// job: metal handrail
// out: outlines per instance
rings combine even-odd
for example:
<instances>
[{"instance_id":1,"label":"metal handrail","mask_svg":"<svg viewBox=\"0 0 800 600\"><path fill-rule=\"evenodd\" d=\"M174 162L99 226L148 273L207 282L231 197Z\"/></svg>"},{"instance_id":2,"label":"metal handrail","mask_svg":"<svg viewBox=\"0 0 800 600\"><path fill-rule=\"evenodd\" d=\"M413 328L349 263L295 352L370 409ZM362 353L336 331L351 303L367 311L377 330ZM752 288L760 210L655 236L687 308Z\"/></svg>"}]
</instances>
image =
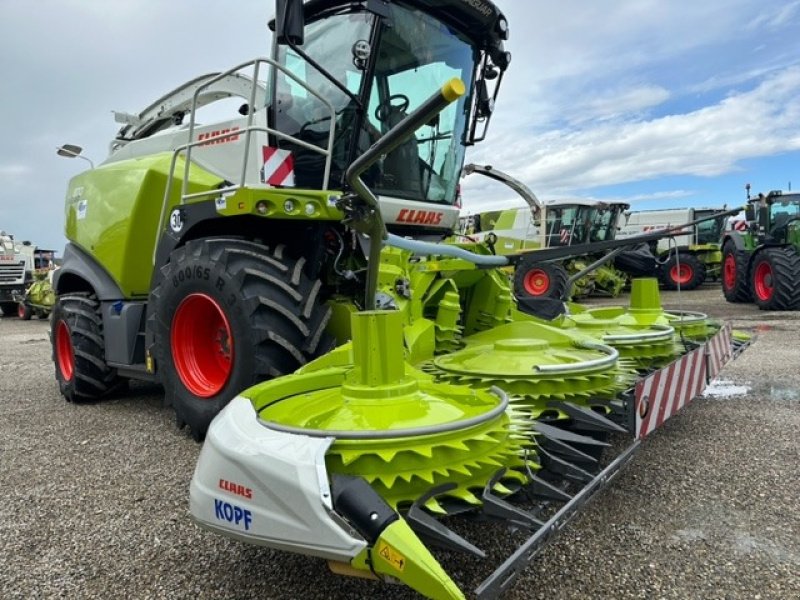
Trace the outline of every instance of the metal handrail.
<instances>
[{"instance_id":1,"label":"metal handrail","mask_svg":"<svg viewBox=\"0 0 800 600\"><path fill-rule=\"evenodd\" d=\"M253 131L260 131L291 142L325 157L322 190L328 190L333 150L336 111L333 104L320 93L309 86L305 81L271 58L259 57L242 63L219 74L197 87L193 95L188 130L188 143L177 146L173 151L158 223L159 236L163 227L178 158L185 151L184 177L182 182L180 204L185 204L187 200L200 197L232 192L245 187L252 135ZM258 77L261 63L279 71L299 85L316 98L328 109L330 121L326 148L309 143L270 127L264 127L253 125L257 92L260 86ZM199 98L206 89L217 82L248 67L253 67L252 84L249 101L249 110L245 127L234 132L221 133L201 140L194 140L196 126L195 115ZM241 174L239 182L222 188L189 194L188 187L192 148L212 142L244 134ZM152 262L156 263L158 243L153 248Z\"/></svg>"}]
</instances>

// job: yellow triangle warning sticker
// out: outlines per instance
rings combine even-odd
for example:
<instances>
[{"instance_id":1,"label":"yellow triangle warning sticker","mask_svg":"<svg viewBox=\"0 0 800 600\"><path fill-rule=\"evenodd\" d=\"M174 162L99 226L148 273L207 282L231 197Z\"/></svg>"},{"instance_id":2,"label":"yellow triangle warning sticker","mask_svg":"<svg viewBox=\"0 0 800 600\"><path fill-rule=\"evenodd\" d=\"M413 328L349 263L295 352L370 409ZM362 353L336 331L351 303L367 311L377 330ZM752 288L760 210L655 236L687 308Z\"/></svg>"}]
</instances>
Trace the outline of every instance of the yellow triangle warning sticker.
<instances>
[{"instance_id":1,"label":"yellow triangle warning sticker","mask_svg":"<svg viewBox=\"0 0 800 600\"><path fill-rule=\"evenodd\" d=\"M379 541L377 551L381 558L398 571L402 572L405 566L406 560L404 556L394 548L382 541Z\"/></svg>"}]
</instances>

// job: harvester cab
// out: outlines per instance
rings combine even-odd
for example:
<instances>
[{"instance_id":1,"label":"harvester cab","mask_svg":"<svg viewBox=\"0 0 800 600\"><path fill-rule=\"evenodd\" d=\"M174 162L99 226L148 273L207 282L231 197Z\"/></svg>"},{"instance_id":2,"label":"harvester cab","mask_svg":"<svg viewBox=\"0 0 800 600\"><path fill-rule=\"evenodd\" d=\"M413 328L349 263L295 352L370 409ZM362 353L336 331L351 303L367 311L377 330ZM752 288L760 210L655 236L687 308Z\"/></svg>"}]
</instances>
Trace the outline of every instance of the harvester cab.
<instances>
[{"instance_id":1,"label":"harvester cab","mask_svg":"<svg viewBox=\"0 0 800 600\"><path fill-rule=\"evenodd\" d=\"M800 310L800 287L797 283L800 272L800 194L775 191L750 197L748 187L748 202L745 208L746 226L744 230L726 230L722 240L722 290L728 302L746 302L752 300L763 310Z\"/></svg>"}]
</instances>

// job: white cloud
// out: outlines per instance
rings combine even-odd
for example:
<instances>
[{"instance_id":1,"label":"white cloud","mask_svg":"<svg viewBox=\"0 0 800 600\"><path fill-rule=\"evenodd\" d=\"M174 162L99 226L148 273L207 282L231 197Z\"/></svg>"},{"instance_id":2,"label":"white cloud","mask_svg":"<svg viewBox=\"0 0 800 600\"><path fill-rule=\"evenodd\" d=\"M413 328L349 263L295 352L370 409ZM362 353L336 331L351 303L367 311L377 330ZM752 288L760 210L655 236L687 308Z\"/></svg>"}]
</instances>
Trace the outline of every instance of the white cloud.
<instances>
[{"instance_id":1,"label":"white cloud","mask_svg":"<svg viewBox=\"0 0 800 600\"><path fill-rule=\"evenodd\" d=\"M670 96L670 92L662 87L655 85L641 85L625 89L599 90L588 98L585 102L576 104L573 108L578 114L571 119L572 123L596 120L606 120L616 118L625 115L636 114L665 102Z\"/></svg>"},{"instance_id":2,"label":"white cloud","mask_svg":"<svg viewBox=\"0 0 800 600\"><path fill-rule=\"evenodd\" d=\"M684 114L676 114L638 122L588 124L579 130L552 129L540 135L522 135L518 129L495 132L494 140L475 152L474 162L487 162L490 158L494 165L524 181L537 192L546 191L553 193L625 182L645 180L666 175L693 175L709 177L732 171L740 159L800 150L800 67L784 70L768 79L751 91L729 96L717 104Z\"/></svg>"},{"instance_id":3,"label":"white cloud","mask_svg":"<svg viewBox=\"0 0 800 600\"><path fill-rule=\"evenodd\" d=\"M17 164L7 164L3 165L0 165L0 176L3 177L13 178L27 175L33 172L33 170L29 165Z\"/></svg>"},{"instance_id":4,"label":"white cloud","mask_svg":"<svg viewBox=\"0 0 800 600\"><path fill-rule=\"evenodd\" d=\"M796 16L800 13L800 0L792 0L794 1L772 8L768 8L760 15L746 25L746 29L753 30L766 28L771 29L775 29L787 24Z\"/></svg>"}]
</instances>

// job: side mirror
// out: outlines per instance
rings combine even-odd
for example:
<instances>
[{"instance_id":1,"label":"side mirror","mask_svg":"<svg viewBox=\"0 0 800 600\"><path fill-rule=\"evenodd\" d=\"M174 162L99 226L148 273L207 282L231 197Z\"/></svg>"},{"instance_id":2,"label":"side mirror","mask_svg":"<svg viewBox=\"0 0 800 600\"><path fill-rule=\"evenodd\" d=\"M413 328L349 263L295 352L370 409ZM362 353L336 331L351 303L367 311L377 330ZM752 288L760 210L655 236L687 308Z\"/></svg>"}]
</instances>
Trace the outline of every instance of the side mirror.
<instances>
[{"instance_id":1,"label":"side mirror","mask_svg":"<svg viewBox=\"0 0 800 600\"><path fill-rule=\"evenodd\" d=\"M754 208L753 204L748 204L745 208L745 217L746 221L751 222L756 220L755 208Z\"/></svg>"},{"instance_id":2,"label":"side mirror","mask_svg":"<svg viewBox=\"0 0 800 600\"><path fill-rule=\"evenodd\" d=\"M476 85L477 99L476 113L478 118L487 118L491 116L494 108L494 100L489 94L488 88L484 79L479 79Z\"/></svg>"},{"instance_id":3,"label":"side mirror","mask_svg":"<svg viewBox=\"0 0 800 600\"><path fill-rule=\"evenodd\" d=\"M276 39L278 44L283 45L302 45L304 42L304 15L303 0L276 0Z\"/></svg>"}]
</instances>

